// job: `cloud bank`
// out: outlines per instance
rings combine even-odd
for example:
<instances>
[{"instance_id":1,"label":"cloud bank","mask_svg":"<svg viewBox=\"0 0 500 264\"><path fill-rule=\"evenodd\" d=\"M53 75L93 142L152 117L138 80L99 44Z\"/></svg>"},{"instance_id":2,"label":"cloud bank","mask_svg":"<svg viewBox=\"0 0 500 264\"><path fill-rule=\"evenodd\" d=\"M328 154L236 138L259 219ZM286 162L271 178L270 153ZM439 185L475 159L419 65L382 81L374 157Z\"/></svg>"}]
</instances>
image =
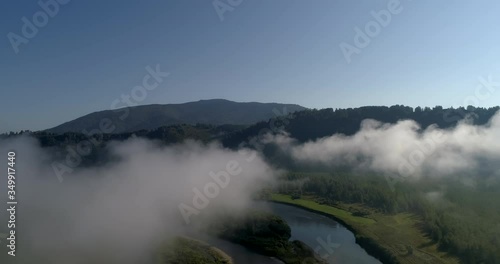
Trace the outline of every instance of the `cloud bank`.
<instances>
[{"instance_id":1,"label":"cloud bank","mask_svg":"<svg viewBox=\"0 0 500 264\"><path fill-rule=\"evenodd\" d=\"M0 153L16 151L16 164L18 208L17 223L18 257L7 259L16 263L48 263L52 264L67 263L148 263L155 247L169 236L193 229L200 216L221 208L228 210L249 206L251 194L260 187L259 183L271 181L274 172L258 155L247 149L245 155L225 149L216 144L206 145L196 142L191 142L162 148L153 142L140 139L133 139L119 143L111 143L108 147L113 159L104 166L77 169L60 184L51 167L51 153L39 147L35 139L25 137L0 142ZM6 162L0 165L2 171L6 171ZM181 213L180 204L186 211ZM0 231L6 233L2 224ZM2 219L2 223L7 223L7 219Z\"/></svg>"},{"instance_id":2,"label":"cloud bank","mask_svg":"<svg viewBox=\"0 0 500 264\"><path fill-rule=\"evenodd\" d=\"M267 136L264 142L278 145L284 152L289 154L295 161L303 164L318 163L334 166L349 166L381 172L395 174L405 177L418 177L424 175L448 175L485 169L488 165L488 170L496 174L500 169L500 113L497 113L485 126L477 126L465 121L450 129L443 129L433 126L423 129L415 122L411 120L400 121L394 124L387 124L372 120L363 120L360 131L351 136L337 134L301 144L286 134Z\"/></svg>"}]
</instances>

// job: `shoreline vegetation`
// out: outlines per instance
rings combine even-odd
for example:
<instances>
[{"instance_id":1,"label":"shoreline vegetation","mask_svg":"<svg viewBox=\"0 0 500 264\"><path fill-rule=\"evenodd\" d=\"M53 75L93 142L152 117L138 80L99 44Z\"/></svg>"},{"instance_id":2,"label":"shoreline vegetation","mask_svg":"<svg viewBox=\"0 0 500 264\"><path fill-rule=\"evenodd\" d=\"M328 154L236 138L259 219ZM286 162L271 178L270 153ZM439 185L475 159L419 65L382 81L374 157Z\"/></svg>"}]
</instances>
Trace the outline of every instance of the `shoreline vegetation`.
<instances>
[{"instance_id":1,"label":"shoreline vegetation","mask_svg":"<svg viewBox=\"0 0 500 264\"><path fill-rule=\"evenodd\" d=\"M255 253L277 259L286 264L326 264L326 262L317 255L314 250L304 243L297 240L291 241L291 230L289 225L280 216L264 211L256 210L242 214L225 213L218 216L216 221L206 227L202 232L242 246ZM156 258L156 264L163 264L167 263L172 264L234 264L232 258L225 252L203 241L184 236L177 236L163 243L159 249Z\"/></svg>"},{"instance_id":2,"label":"shoreline vegetation","mask_svg":"<svg viewBox=\"0 0 500 264\"><path fill-rule=\"evenodd\" d=\"M445 252L439 251L437 245L421 231L418 227L420 220L417 216L408 213L388 214L380 213L358 204L354 204L338 203L336 207L318 203L313 196L296 199L292 199L291 195L272 193L266 200L272 202L284 204L296 207L329 217L343 225L355 235L357 243L372 256L378 259L385 264L402 263L400 264L427 263L454 264L460 263L456 259ZM365 211L369 211L369 216L359 216L354 212Z\"/></svg>"},{"instance_id":3,"label":"shoreline vegetation","mask_svg":"<svg viewBox=\"0 0 500 264\"><path fill-rule=\"evenodd\" d=\"M229 214L224 217L219 217L220 220L213 224L208 229L211 234L225 240L241 245L254 252L262 255L276 258L287 264L326 264L326 262L317 255L314 250L301 241L297 240L291 241L291 228L280 216L263 211L256 210L240 215L233 215Z\"/></svg>"},{"instance_id":4,"label":"shoreline vegetation","mask_svg":"<svg viewBox=\"0 0 500 264\"><path fill-rule=\"evenodd\" d=\"M156 264L165 264L167 263L172 264L234 264L232 258L223 251L204 242L188 237L177 236L165 243L160 248L157 257Z\"/></svg>"}]
</instances>

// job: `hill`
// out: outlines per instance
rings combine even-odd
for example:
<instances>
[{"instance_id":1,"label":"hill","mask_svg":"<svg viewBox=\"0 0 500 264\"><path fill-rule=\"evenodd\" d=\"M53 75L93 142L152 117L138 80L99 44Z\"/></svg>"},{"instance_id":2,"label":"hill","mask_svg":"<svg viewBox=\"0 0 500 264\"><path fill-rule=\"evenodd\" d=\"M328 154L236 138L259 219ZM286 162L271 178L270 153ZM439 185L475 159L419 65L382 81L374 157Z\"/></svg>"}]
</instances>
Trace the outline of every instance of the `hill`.
<instances>
[{"instance_id":1,"label":"hill","mask_svg":"<svg viewBox=\"0 0 500 264\"><path fill-rule=\"evenodd\" d=\"M438 106L431 108L427 107L423 108L419 107L414 108L401 105L388 106L368 106L356 108L336 109L329 108L320 110L314 109L309 109L291 114L285 117L277 117L267 121L263 121L231 134L226 137L222 140L225 146L235 147L253 137L262 136L263 131L277 132L269 128L279 127L290 134L291 137L296 139L301 142L305 142L327 136L335 134L353 135L360 130L362 121L366 119L373 119L385 123L393 124L401 120L414 120L423 129L433 125L444 129L455 127L459 121L466 120L472 124L481 125L486 124L496 112L500 110L500 107L483 108L475 107L445 108Z\"/></svg>"},{"instance_id":2,"label":"hill","mask_svg":"<svg viewBox=\"0 0 500 264\"><path fill-rule=\"evenodd\" d=\"M46 130L47 132L60 134L68 132L76 132L93 131L101 133L118 133L131 132L141 130L151 130L159 127L180 124L200 124L221 125L225 124L244 125L250 125L260 121L267 120L276 116L282 113L289 113L306 109L300 105L290 104L245 102L236 102L220 99L214 99L212 100L204 100L179 104L151 105L147 105L95 112ZM100 129L103 125L106 129Z\"/></svg>"}]
</instances>

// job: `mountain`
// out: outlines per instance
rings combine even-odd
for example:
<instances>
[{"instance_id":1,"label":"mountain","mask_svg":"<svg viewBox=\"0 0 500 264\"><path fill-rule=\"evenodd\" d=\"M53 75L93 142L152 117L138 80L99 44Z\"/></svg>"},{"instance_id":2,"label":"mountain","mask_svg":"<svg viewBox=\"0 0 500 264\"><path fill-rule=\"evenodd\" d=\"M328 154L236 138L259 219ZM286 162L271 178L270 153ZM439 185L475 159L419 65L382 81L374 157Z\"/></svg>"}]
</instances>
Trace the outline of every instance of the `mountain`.
<instances>
[{"instance_id":1,"label":"mountain","mask_svg":"<svg viewBox=\"0 0 500 264\"><path fill-rule=\"evenodd\" d=\"M131 132L144 129L149 130L164 126L180 124L202 124L221 125L225 124L244 125L249 125L260 121L267 120L276 116L303 110L307 108L294 104L265 103L249 102L236 102L220 99L214 99L210 100L204 100L179 104L149 105L130 107L114 110L110 110L95 112L46 130L52 133L79 132L118 133Z\"/></svg>"},{"instance_id":2,"label":"mountain","mask_svg":"<svg viewBox=\"0 0 500 264\"><path fill-rule=\"evenodd\" d=\"M434 125L444 129L455 127L462 120L477 125L486 125L495 114L500 111L500 107L482 108L471 107L445 108L439 106L432 108L427 107L423 108L419 107L415 108L399 105L389 107L385 106L368 106L356 108L338 109L308 109L293 112L294 108L289 105L269 104L279 108L268 108L271 109L281 109L286 108L289 114L262 120L251 125L226 124L222 125L206 124L184 124L164 125L151 129L144 128L135 130L130 128L128 132L118 132L94 136L102 141L123 140L135 136L156 140L166 143L178 143L188 139L193 139L205 142L216 140L220 141L225 147L236 148L242 143L268 132L275 133L283 130L300 142L305 142L315 140L319 138L336 134L352 135L359 131L363 120L372 119L385 123L393 124L401 120L414 120L423 129ZM47 131L39 131L31 134L40 140L42 146L63 146L69 144L75 144L89 138L81 132L69 133L62 135L54 135ZM232 104L255 105L261 106L268 104L250 103L238 103L223 101ZM19 135L15 133L10 135L6 134L0 135L0 138ZM213 103L218 100L208 100L200 103ZM196 105L201 102L195 102L190 104ZM255 111L261 108L255 106Z\"/></svg>"}]
</instances>

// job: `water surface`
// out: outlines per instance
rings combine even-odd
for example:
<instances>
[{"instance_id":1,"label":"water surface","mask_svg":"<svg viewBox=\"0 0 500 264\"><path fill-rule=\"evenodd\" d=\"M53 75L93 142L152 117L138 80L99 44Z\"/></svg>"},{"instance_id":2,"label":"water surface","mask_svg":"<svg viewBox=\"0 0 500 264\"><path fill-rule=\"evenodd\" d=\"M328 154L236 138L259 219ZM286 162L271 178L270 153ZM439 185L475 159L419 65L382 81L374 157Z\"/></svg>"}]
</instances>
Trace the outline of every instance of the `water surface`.
<instances>
[{"instance_id":1,"label":"water surface","mask_svg":"<svg viewBox=\"0 0 500 264\"><path fill-rule=\"evenodd\" d=\"M258 202L254 204L256 208L270 211L284 219L291 228L291 240L299 240L305 243L313 249L319 255L330 263L355 264L381 264L381 262L370 255L356 243L354 234L346 228L332 219L297 207L282 204L265 202ZM202 240L224 251L233 258L235 264L278 264L283 262L276 259L264 256L251 251L240 245L220 239L208 236L198 236L197 238Z\"/></svg>"},{"instance_id":2,"label":"water surface","mask_svg":"<svg viewBox=\"0 0 500 264\"><path fill-rule=\"evenodd\" d=\"M299 208L293 206L275 203L260 203L260 206L269 210L282 217L289 225L291 229L292 240L299 240L305 243L309 246L330 263L357 264L381 264L381 262L370 255L356 243L354 234L346 228L332 219L322 215L318 214Z\"/></svg>"}]
</instances>

